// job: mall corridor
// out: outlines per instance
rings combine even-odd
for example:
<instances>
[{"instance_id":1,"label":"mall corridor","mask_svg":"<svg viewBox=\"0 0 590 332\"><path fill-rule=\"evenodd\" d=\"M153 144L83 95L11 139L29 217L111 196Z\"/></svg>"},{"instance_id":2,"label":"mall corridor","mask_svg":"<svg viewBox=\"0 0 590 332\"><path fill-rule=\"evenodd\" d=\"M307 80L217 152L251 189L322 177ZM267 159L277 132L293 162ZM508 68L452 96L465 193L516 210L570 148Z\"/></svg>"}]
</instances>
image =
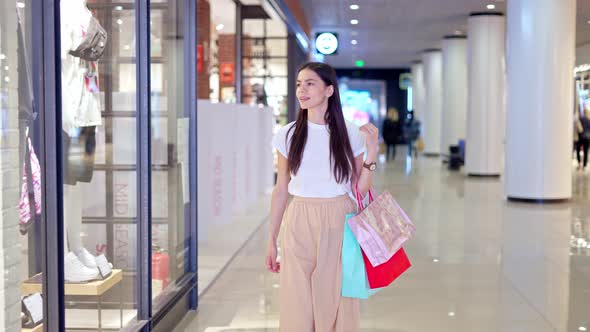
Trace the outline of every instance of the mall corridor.
<instances>
[{"instance_id":1,"label":"mall corridor","mask_svg":"<svg viewBox=\"0 0 590 332\"><path fill-rule=\"evenodd\" d=\"M414 266L391 286L362 304L362 332L425 332L429 331L454 332L517 332L586 331L590 326L588 307L590 303L590 271L587 266L590 255L590 173L574 173L574 197L571 202L545 205L508 202L504 197L502 179L469 177L459 172L450 172L436 159L421 158L412 165L399 158L397 162L385 165L378 172L376 183L379 190L390 190L415 223L418 232L405 248ZM198 312L189 315L175 332L247 332L278 331L278 276L267 272L263 262L268 230L267 219L211 287L201 296Z\"/></svg>"}]
</instances>

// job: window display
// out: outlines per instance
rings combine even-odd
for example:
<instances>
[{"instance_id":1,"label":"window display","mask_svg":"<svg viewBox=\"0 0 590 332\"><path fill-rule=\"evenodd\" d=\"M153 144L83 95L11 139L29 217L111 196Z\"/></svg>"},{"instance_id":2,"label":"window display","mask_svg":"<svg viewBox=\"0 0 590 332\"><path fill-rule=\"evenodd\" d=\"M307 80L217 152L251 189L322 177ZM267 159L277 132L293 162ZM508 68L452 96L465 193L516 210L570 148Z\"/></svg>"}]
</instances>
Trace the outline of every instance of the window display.
<instances>
[{"instance_id":1,"label":"window display","mask_svg":"<svg viewBox=\"0 0 590 332\"><path fill-rule=\"evenodd\" d=\"M108 1L60 0L60 13L62 104L62 148L64 241L64 270L66 306L66 329L101 329L107 327L123 327L135 317L134 303L135 237L136 216L134 183L136 178L135 81L133 32L136 28L132 2L113 4ZM29 289L35 284L28 282Z\"/></svg>"}]
</instances>

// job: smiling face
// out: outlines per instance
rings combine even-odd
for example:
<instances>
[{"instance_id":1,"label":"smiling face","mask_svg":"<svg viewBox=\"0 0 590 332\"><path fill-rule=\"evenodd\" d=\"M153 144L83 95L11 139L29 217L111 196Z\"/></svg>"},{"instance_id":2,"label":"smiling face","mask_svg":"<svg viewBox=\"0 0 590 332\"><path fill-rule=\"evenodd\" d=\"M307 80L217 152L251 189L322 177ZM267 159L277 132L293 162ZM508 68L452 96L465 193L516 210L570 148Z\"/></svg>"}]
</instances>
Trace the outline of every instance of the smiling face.
<instances>
[{"instance_id":1,"label":"smiling face","mask_svg":"<svg viewBox=\"0 0 590 332\"><path fill-rule=\"evenodd\" d=\"M296 94L302 109L314 109L323 105L327 105L328 99L334 93L334 86L327 86L317 73L309 69L303 69L298 73Z\"/></svg>"}]
</instances>

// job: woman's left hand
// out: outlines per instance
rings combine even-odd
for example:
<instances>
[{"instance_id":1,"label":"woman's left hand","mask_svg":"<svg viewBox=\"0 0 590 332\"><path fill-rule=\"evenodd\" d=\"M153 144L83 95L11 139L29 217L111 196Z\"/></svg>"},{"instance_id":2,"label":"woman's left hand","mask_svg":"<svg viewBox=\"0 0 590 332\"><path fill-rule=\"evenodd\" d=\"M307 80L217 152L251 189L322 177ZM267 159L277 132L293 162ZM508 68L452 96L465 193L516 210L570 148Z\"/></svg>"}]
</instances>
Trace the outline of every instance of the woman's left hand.
<instances>
[{"instance_id":1,"label":"woman's left hand","mask_svg":"<svg viewBox=\"0 0 590 332\"><path fill-rule=\"evenodd\" d=\"M378 128L371 123L369 123L359 128L361 132L365 133L366 137L366 144L367 150L368 152L375 151L377 150L378 146L379 132Z\"/></svg>"}]
</instances>

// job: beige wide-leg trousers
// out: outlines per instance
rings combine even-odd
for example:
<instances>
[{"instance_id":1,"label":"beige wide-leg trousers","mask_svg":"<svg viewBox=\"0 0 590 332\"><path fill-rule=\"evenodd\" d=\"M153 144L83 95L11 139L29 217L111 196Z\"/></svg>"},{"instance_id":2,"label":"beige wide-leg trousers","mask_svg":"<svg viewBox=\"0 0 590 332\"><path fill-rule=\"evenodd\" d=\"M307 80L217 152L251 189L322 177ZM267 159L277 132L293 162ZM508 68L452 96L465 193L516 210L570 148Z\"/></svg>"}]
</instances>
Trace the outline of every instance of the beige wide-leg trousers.
<instances>
[{"instance_id":1,"label":"beige wide-leg trousers","mask_svg":"<svg viewBox=\"0 0 590 332\"><path fill-rule=\"evenodd\" d=\"M295 197L291 202L285 214L281 243L280 300L280 332L356 332L360 330L359 300L341 296L341 252L345 218L346 214L356 212L355 203L346 195L334 198L309 198Z\"/></svg>"}]
</instances>

